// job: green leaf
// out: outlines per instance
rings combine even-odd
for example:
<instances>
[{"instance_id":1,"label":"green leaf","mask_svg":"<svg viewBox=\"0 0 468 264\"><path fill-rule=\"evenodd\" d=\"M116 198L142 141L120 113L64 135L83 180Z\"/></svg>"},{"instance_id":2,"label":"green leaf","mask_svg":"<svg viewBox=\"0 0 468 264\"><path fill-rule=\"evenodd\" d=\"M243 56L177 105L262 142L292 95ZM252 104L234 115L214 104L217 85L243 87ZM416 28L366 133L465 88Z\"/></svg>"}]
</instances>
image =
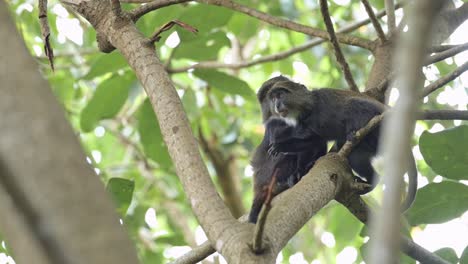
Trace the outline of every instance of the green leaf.
<instances>
[{"instance_id":1,"label":"green leaf","mask_svg":"<svg viewBox=\"0 0 468 264\"><path fill-rule=\"evenodd\" d=\"M254 101L256 100L255 94L246 82L228 74L214 70L204 69L203 70L199 69L194 71L193 74L199 78L207 82L211 86L217 89L226 93L238 95L242 96L244 99Z\"/></svg>"},{"instance_id":2,"label":"green leaf","mask_svg":"<svg viewBox=\"0 0 468 264\"><path fill-rule=\"evenodd\" d=\"M447 248L443 248L439 249L436 251L434 253L450 263L457 263L458 261L458 257L454 249L446 247Z\"/></svg>"},{"instance_id":3,"label":"green leaf","mask_svg":"<svg viewBox=\"0 0 468 264\"><path fill-rule=\"evenodd\" d=\"M107 73L113 73L120 69L128 67L128 64L124 57L118 52L111 52L113 53L100 55L98 59L92 64L90 71L82 78L87 79L92 79Z\"/></svg>"},{"instance_id":4,"label":"green leaf","mask_svg":"<svg viewBox=\"0 0 468 264\"><path fill-rule=\"evenodd\" d=\"M159 163L163 167L171 167L171 160L166 147L163 140L159 124L150 102L149 99L146 99L138 111L137 117L138 121L138 130L140 137L141 144L143 145L143 149L146 155L153 160Z\"/></svg>"},{"instance_id":5,"label":"green leaf","mask_svg":"<svg viewBox=\"0 0 468 264\"><path fill-rule=\"evenodd\" d=\"M359 234L362 228L363 224L352 215L345 207L340 204L334 204L336 205L326 210L330 210L330 214L326 216L332 219L348 219L345 221L330 221L327 229L335 235L336 243L335 247L336 251L340 251L347 246L349 246L350 241L354 241Z\"/></svg>"},{"instance_id":6,"label":"green leaf","mask_svg":"<svg viewBox=\"0 0 468 264\"><path fill-rule=\"evenodd\" d=\"M192 41L187 41L181 40L181 43L177 47L174 52L174 58L183 58L195 60L214 60L218 57L218 53L221 48L225 46L230 46L230 42L225 33L220 31L198 38Z\"/></svg>"},{"instance_id":7,"label":"green leaf","mask_svg":"<svg viewBox=\"0 0 468 264\"><path fill-rule=\"evenodd\" d=\"M467 246L462 253L459 261L460 263L461 264L468 264L468 246Z\"/></svg>"},{"instance_id":8,"label":"green leaf","mask_svg":"<svg viewBox=\"0 0 468 264\"><path fill-rule=\"evenodd\" d=\"M240 13L235 13L229 22L228 28L242 43L246 42L252 37L258 33L259 27L259 21L256 19L245 15Z\"/></svg>"},{"instance_id":9,"label":"green leaf","mask_svg":"<svg viewBox=\"0 0 468 264\"><path fill-rule=\"evenodd\" d=\"M210 34L212 29L218 28L224 26L230 19L234 12L229 9L210 5L201 4L197 4L192 6L185 11L179 18L179 20L192 26L198 29L199 32L198 35L206 35ZM182 42L186 42L198 38L198 37L190 32L188 32L184 29L178 29L179 36Z\"/></svg>"},{"instance_id":10,"label":"green leaf","mask_svg":"<svg viewBox=\"0 0 468 264\"><path fill-rule=\"evenodd\" d=\"M185 90L183 95L182 97L182 101L185 111L190 117L195 118L193 117L198 117L200 113L197 105L197 100L195 92L191 89L186 89L188 90Z\"/></svg>"},{"instance_id":11,"label":"green leaf","mask_svg":"<svg viewBox=\"0 0 468 264\"><path fill-rule=\"evenodd\" d=\"M435 133L431 133L425 132L421 135L419 144L421 152L427 164L437 173L447 178L458 180L468 180L468 150L468 126L465 125Z\"/></svg>"},{"instance_id":12,"label":"green leaf","mask_svg":"<svg viewBox=\"0 0 468 264\"><path fill-rule=\"evenodd\" d=\"M72 75L68 72L60 71L61 72L56 72L50 76L47 77L52 87L54 93L60 102L66 106L71 102L75 94L75 90L73 86L75 81Z\"/></svg>"},{"instance_id":13,"label":"green leaf","mask_svg":"<svg viewBox=\"0 0 468 264\"><path fill-rule=\"evenodd\" d=\"M163 254L160 252L155 252L150 249L147 249L142 252L144 253L140 253L140 257L139 257L142 263L143 264L147 264L162 263L166 262L163 260L165 260Z\"/></svg>"},{"instance_id":14,"label":"green leaf","mask_svg":"<svg viewBox=\"0 0 468 264\"><path fill-rule=\"evenodd\" d=\"M80 123L81 129L85 132L90 132L95 128L100 120L114 117L120 110L126 101L128 97L130 86L135 79L135 75L128 73L122 76L116 75L102 82L97 88L93 96L83 110L80 117Z\"/></svg>"},{"instance_id":15,"label":"green leaf","mask_svg":"<svg viewBox=\"0 0 468 264\"><path fill-rule=\"evenodd\" d=\"M108 182L106 189L110 193L111 193L117 206L117 211L123 216L125 215L129 206L131 202L134 189L134 182L126 179L120 178L111 178Z\"/></svg>"},{"instance_id":16,"label":"green leaf","mask_svg":"<svg viewBox=\"0 0 468 264\"><path fill-rule=\"evenodd\" d=\"M411 225L414 226L421 224L429 224L442 223L462 215L468 208L468 186L455 182L446 181L439 183L431 183L418 190L416 199L413 205L407 213L408 219Z\"/></svg>"}]
</instances>

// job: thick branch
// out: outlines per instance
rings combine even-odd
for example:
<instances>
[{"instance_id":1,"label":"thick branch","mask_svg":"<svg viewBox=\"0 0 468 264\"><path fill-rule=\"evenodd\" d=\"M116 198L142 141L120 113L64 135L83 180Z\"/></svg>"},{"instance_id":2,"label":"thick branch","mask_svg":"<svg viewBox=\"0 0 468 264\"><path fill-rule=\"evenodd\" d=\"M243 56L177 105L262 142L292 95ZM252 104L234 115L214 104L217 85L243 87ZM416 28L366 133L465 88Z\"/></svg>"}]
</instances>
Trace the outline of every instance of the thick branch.
<instances>
[{"instance_id":1,"label":"thick branch","mask_svg":"<svg viewBox=\"0 0 468 264\"><path fill-rule=\"evenodd\" d=\"M336 58L341 67L344 74L346 80L351 90L359 92L359 90L353 78L351 71L347 62L342 52L335 34L334 28L331 19L328 8L327 0L320 0L321 11L327 30L329 34L330 41L334 49Z\"/></svg>"},{"instance_id":2,"label":"thick branch","mask_svg":"<svg viewBox=\"0 0 468 264\"><path fill-rule=\"evenodd\" d=\"M370 263L380 263L384 264L397 262L399 238L400 222L399 216L400 212L400 203L401 183L410 158L408 150L413 132L416 118L416 111L420 100L416 88L421 84L422 80L420 72L423 62L429 37L427 33L431 28L431 19L442 5L442 1L432 1L420 0L415 2L409 15L409 34L404 34L399 45L395 68L398 74L400 97L390 116L384 121L382 137L385 138L383 147L385 160L383 181L386 187L381 210L377 211L371 223L371 248ZM397 126L399 133L394 133Z\"/></svg>"},{"instance_id":3,"label":"thick branch","mask_svg":"<svg viewBox=\"0 0 468 264\"><path fill-rule=\"evenodd\" d=\"M233 217L217 193L201 157L197 143L194 137L179 97L163 65L159 60L153 47L136 28L131 19L121 18L116 18L109 6L102 1L87 1L86 4L75 9L81 14L98 30L98 34L102 34L112 45L118 49L127 60L141 82L150 100L159 122L164 141L175 166L176 172L183 185L185 193L195 215L215 248L230 262L235 255L233 251L248 249L246 243L238 243L243 240L247 241L251 234L252 228L248 225L238 223Z\"/></svg>"},{"instance_id":4,"label":"thick branch","mask_svg":"<svg viewBox=\"0 0 468 264\"><path fill-rule=\"evenodd\" d=\"M104 263L127 264L138 263L134 246L119 223L113 202L105 190L103 184L86 161L82 148L61 107L25 46L8 11L5 1L0 1L0 37L2 41L0 75L0 121L0 130L2 134L0 138L0 211L5 212L0 219L0 227L15 255L16 263L60 264L82 263L85 255L86 262L91 264ZM102 254L110 248L116 250L111 254Z\"/></svg>"}]
</instances>

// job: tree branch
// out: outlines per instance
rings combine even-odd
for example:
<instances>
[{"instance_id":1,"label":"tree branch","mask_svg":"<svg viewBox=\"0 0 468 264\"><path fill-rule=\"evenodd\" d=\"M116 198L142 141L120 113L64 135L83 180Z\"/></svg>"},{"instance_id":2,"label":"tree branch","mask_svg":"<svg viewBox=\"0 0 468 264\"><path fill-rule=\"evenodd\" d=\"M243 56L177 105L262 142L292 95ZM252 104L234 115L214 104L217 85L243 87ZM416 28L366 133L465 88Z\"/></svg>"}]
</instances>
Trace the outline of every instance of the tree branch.
<instances>
[{"instance_id":1,"label":"tree branch","mask_svg":"<svg viewBox=\"0 0 468 264\"><path fill-rule=\"evenodd\" d=\"M384 33L380 24L373 10L371 5L369 4L368 0L361 0L370 19L376 31L378 36L382 42L385 42L386 40L385 33Z\"/></svg>"},{"instance_id":2,"label":"tree branch","mask_svg":"<svg viewBox=\"0 0 468 264\"><path fill-rule=\"evenodd\" d=\"M312 36L319 37L325 39L329 39L329 36L327 32L319 29L308 26L303 25L289 20L278 18L257 10L248 7L229 0L198 0L198 2L219 6L234 10L256 18L272 25L287 29L294 31L299 32ZM373 42L366 39L361 38L353 36L340 34L336 36L340 43L356 46L360 47L365 49L372 50L374 46Z\"/></svg>"},{"instance_id":3,"label":"tree branch","mask_svg":"<svg viewBox=\"0 0 468 264\"><path fill-rule=\"evenodd\" d=\"M152 11L165 7L172 5L188 2L193 1L191 0L159 0L155 1L145 1L149 3L142 5L134 9L129 12L131 19L135 22L144 15Z\"/></svg>"},{"instance_id":4,"label":"tree branch","mask_svg":"<svg viewBox=\"0 0 468 264\"><path fill-rule=\"evenodd\" d=\"M369 133L383 120L384 114L382 114L374 117L363 127L356 131L352 140L348 140L342 147L339 151L338 154L342 155L343 157L347 157L350 153L352 149L353 148Z\"/></svg>"},{"instance_id":5,"label":"tree branch","mask_svg":"<svg viewBox=\"0 0 468 264\"><path fill-rule=\"evenodd\" d=\"M388 34L391 35L394 31L396 27L395 10L394 1L392 0L385 0L385 5L387 13L387 14Z\"/></svg>"},{"instance_id":6,"label":"tree branch","mask_svg":"<svg viewBox=\"0 0 468 264\"><path fill-rule=\"evenodd\" d=\"M426 110L419 113L418 114L418 120L468 120L468 111L456 110Z\"/></svg>"},{"instance_id":7,"label":"tree branch","mask_svg":"<svg viewBox=\"0 0 468 264\"><path fill-rule=\"evenodd\" d=\"M0 71L0 89L3 93L0 97L0 130L3 134L0 138L0 211L5 212L0 221L0 227L15 255L16 263L55 264L81 263L86 255L86 263L105 263L126 264L139 262L135 249L127 234L119 223L114 204L102 183L85 160L86 156L69 122L65 117L64 110L58 102L50 87L38 70L37 65L32 58L9 13L9 9L5 1L0 1L0 37L2 44L0 55L5 66ZM110 248L117 250L111 254L102 254Z\"/></svg>"},{"instance_id":8,"label":"tree branch","mask_svg":"<svg viewBox=\"0 0 468 264\"><path fill-rule=\"evenodd\" d=\"M330 41L334 49L336 58L341 67L344 74L346 80L351 90L358 92L360 92L353 78L351 71L347 62L341 50L335 34L328 8L327 0L320 0L321 11L329 36Z\"/></svg>"},{"instance_id":9,"label":"tree branch","mask_svg":"<svg viewBox=\"0 0 468 264\"><path fill-rule=\"evenodd\" d=\"M211 245L209 241L207 241L202 244L194 248L193 249L177 259L169 263L170 264L190 264L197 263L203 260L209 256L210 255L216 252L212 246Z\"/></svg>"},{"instance_id":10,"label":"tree branch","mask_svg":"<svg viewBox=\"0 0 468 264\"><path fill-rule=\"evenodd\" d=\"M52 47L50 41L50 29L47 16L47 0L39 0L39 17L40 27L44 44L44 48L45 54L48 58L51 69L54 71L54 55Z\"/></svg>"},{"instance_id":11,"label":"tree branch","mask_svg":"<svg viewBox=\"0 0 468 264\"><path fill-rule=\"evenodd\" d=\"M212 142L202 133L202 130L199 126L198 135L200 145L215 169L219 184L221 188L224 199L224 201L235 218L240 217L245 211L242 201L239 183L236 176L237 168L234 157L232 156L225 157L225 156L217 144Z\"/></svg>"},{"instance_id":12,"label":"tree branch","mask_svg":"<svg viewBox=\"0 0 468 264\"><path fill-rule=\"evenodd\" d=\"M326 42L326 40L319 38L315 38L299 46L293 48L289 50L266 56L255 59L251 61L246 61L238 63L230 63L228 64L216 61L210 61L200 62L196 64L188 66L177 68L169 68L166 70L170 73L180 73L185 72L191 69L207 69L214 68L218 69L221 68L236 69L247 68L259 64L269 62L277 61L307 50L322 43ZM371 22L370 18L357 22L344 27L337 31L337 33L348 33L353 31ZM382 17L386 14L385 10L381 10L375 15L378 17ZM396 6L397 8L401 8L402 4L398 3Z\"/></svg>"},{"instance_id":13,"label":"tree branch","mask_svg":"<svg viewBox=\"0 0 468 264\"><path fill-rule=\"evenodd\" d=\"M372 218L371 226L370 263L379 263L386 264L398 262L396 253L398 249L400 224L400 203L401 183L410 158L408 150L413 132L416 118L416 110L420 101L416 88L420 85L422 80L420 72L423 62L429 37L427 33L431 30L432 19L442 5L444 1L436 1L416 0L410 11L408 24L410 34L403 34L397 49L399 51L394 69L398 70L398 80L400 96L395 107L389 117L385 119L382 132L384 156L387 161L384 165L383 181L386 186L381 209ZM399 133L394 132L398 126Z\"/></svg>"},{"instance_id":14,"label":"tree branch","mask_svg":"<svg viewBox=\"0 0 468 264\"><path fill-rule=\"evenodd\" d=\"M439 53L429 57L430 58L427 58L424 64L425 66L428 65L441 61L450 57L454 56L459 53L467 50L468 48L468 43L464 43L464 44L454 46L449 49L439 52Z\"/></svg>"},{"instance_id":15,"label":"tree branch","mask_svg":"<svg viewBox=\"0 0 468 264\"><path fill-rule=\"evenodd\" d=\"M427 250L408 238L400 235L399 239L400 241L400 249L408 256L421 263L442 264L449 264L449 263L437 255ZM351 195L353 196L345 197L337 201L344 205L352 214L364 224L368 225L368 216L372 214L370 209L365 202L361 199L359 195Z\"/></svg>"},{"instance_id":16,"label":"tree branch","mask_svg":"<svg viewBox=\"0 0 468 264\"><path fill-rule=\"evenodd\" d=\"M430 84L423 89L422 93L423 97L427 96L436 90L442 87L446 84L453 80L468 70L468 62L465 62L465 63L456 68L454 71L447 75Z\"/></svg>"}]
</instances>

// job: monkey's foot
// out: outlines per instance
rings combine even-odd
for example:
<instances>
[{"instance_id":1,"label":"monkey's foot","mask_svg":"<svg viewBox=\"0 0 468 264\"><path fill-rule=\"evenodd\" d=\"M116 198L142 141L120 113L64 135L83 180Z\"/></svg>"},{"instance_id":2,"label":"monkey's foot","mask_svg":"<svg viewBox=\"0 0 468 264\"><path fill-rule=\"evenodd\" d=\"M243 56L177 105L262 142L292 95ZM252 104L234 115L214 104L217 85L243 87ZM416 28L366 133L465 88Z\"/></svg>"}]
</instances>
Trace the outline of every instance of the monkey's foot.
<instances>
[{"instance_id":1,"label":"monkey's foot","mask_svg":"<svg viewBox=\"0 0 468 264\"><path fill-rule=\"evenodd\" d=\"M354 142L356 139L356 132L358 131L354 131L355 130L351 131L351 132L347 134L346 139L347 141Z\"/></svg>"},{"instance_id":2,"label":"monkey's foot","mask_svg":"<svg viewBox=\"0 0 468 264\"><path fill-rule=\"evenodd\" d=\"M353 182L350 185L352 189L356 191L359 195L362 195L367 193L371 191L374 187L372 184L370 184L363 180L357 177L355 177Z\"/></svg>"}]
</instances>

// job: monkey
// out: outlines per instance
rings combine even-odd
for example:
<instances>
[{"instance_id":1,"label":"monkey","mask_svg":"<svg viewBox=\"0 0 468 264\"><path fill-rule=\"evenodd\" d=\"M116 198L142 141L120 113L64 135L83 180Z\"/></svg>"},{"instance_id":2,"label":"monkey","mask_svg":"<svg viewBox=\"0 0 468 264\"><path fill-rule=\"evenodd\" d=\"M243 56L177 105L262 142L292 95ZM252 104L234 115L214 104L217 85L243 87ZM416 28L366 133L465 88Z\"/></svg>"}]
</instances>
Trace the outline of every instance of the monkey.
<instances>
[{"instance_id":1,"label":"monkey","mask_svg":"<svg viewBox=\"0 0 468 264\"><path fill-rule=\"evenodd\" d=\"M249 222L256 223L259 214L268 194L268 187L274 177L276 177L276 182L272 190L272 195L274 196L291 187L299 181L312 167L318 158L326 154L326 141L314 133L308 133L301 128L280 118L271 118L265 121L265 134L260 145L256 148L251 162L254 172L254 197L249 216ZM280 145L292 137L297 137L301 139L299 146L291 146L287 152L277 152L273 153L272 145L278 144Z\"/></svg>"},{"instance_id":2,"label":"monkey","mask_svg":"<svg viewBox=\"0 0 468 264\"><path fill-rule=\"evenodd\" d=\"M271 118L281 118L290 122L295 122L297 126L303 127L305 131L310 131L326 141L335 141L337 149L341 148L347 140L353 140L355 132L367 124L369 120L385 111L388 107L382 103L366 95L354 91L323 88L310 91L304 85L294 82L283 76L279 76L266 81L257 93L262 109L262 116L265 121ZM350 166L358 175L356 181L368 183L371 187L361 192L360 195L370 192L376 185L379 177L370 162L377 152L379 143L380 127L377 126L356 145L348 156L348 162ZM415 198L417 187L417 171L412 153L409 171L409 180L408 193L403 206L403 212L410 207ZM272 154L292 151L294 147L299 145L303 137L299 132L282 143L273 143L269 150Z\"/></svg>"}]
</instances>

